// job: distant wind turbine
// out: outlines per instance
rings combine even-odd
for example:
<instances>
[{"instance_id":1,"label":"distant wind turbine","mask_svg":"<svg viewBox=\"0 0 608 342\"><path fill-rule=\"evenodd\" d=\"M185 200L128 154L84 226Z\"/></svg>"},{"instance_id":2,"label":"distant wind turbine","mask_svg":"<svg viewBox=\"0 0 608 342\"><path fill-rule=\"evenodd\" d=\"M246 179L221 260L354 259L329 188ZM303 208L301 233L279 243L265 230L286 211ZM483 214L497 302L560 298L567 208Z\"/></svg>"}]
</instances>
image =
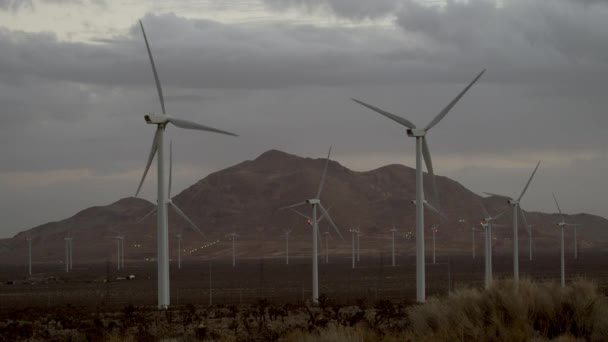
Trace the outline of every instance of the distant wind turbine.
<instances>
[{"instance_id":1,"label":"distant wind turbine","mask_svg":"<svg viewBox=\"0 0 608 342\"><path fill-rule=\"evenodd\" d=\"M140 19L139 23L141 28L152 69L161 106L162 114L151 114L145 115L145 122L157 126L149 156L142 177L135 195L137 197L140 191L153 159L158 153L157 162L157 239L158 307L162 309L168 308L170 304L169 256L168 220L167 211L168 198L166 195L166 187L164 153L164 132L168 124L170 123L179 128L199 130L235 136L235 134L171 116L166 114L165 104L161 84L143 25Z\"/></svg>"},{"instance_id":2,"label":"distant wind turbine","mask_svg":"<svg viewBox=\"0 0 608 342\"><path fill-rule=\"evenodd\" d=\"M438 231L438 225L434 225L431 227L432 233L432 256L433 264L436 264L436 234Z\"/></svg>"},{"instance_id":3,"label":"distant wind turbine","mask_svg":"<svg viewBox=\"0 0 608 342\"><path fill-rule=\"evenodd\" d=\"M350 234L351 232L352 238L352 269L355 269L356 265L356 248L355 250L356 242L356 236L358 232L356 229L349 229Z\"/></svg>"},{"instance_id":4,"label":"distant wind turbine","mask_svg":"<svg viewBox=\"0 0 608 342\"><path fill-rule=\"evenodd\" d=\"M486 70L484 69L424 128L420 130L410 121L400 116L396 115L364 102L356 99L352 100L406 127L408 136L416 138L416 245L416 280L417 302L424 302L426 297L425 290L425 285L424 220L424 211L423 202L424 198L422 164L422 158L423 158L432 181L435 197L439 204L438 192L435 181L431 157L426 139L426 135L428 131L441 121L454 106L483 74Z\"/></svg>"},{"instance_id":5,"label":"distant wind turbine","mask_svg":"<svg viewBox=\"0 0 608 342\"><path fill-rule=\"evenodd\" d=\"M396 266L395 259L395 234L397 231L397 230L393 225L393 228L389 231L391 232L392 250L392 267L394 267Z\"/></svg>"},{"instance_id":6,"label":"distant wind turbine","mask_svg":"<svg viewBox=\"0 0 608 342\"><path fill-rule=\"evenodd\" d=\"M528 234L529 246L529 260L532 261L533 259L533 249L534 251L533 242L533 233L532 229L534 226L527 223L527 222L524 211L523 211L520 206L520 213L524 227L525 227Z\"/></svg>"},{"instance_id":7,"label":"distant wind turbine","mask_svg":"<svg viewBox=\"0 0 608 342\"><path fill-rule=\"evenodd\" d=\"M519 283L519 260L518 237L518 226L517 213L519 209L520 202L527 190L541 162L539 161L520 195L516 200L510 197L486 192L486 194L493 196L503 197L508 199L507 203L513 207L513 253L514 281L517 287Z\"/></svg>"},{"instance_id":8,"label":"distant wind turbine","mask_svg":"<svg viewBox=\"0 0 608 342\"><path fill-rule=\"evenodd\" d=\"M312 290L313 288L312 299L313 303L317 303L319 298L318 279L318 237L319 229L318 231L317 209L321 211L323 216L332 226L343 240L343 238L338 228L335 224L328 212L321 203L320 198L325 181L326 175L331 153L331 148L330 146L324 169L322 174L320 183L315 198L310 199L282 208L283 209L292 209L301 206L308 205L312 207L312 222L313 226L312 233Z\"/></svg>"},{"instance_id":9,"label":"distant wind turbine","mask_svg":"<svg viewBox=\"0 0 608 342\"><path fill-rule=\"evenodd\" d=\"M233 232L234 233L228 234L228 238L232 241L232 264L233 268L236 267L236 244L235 246L236 238L240 236L239 235Z\"/></svg>"},{"instance_id":10,"label":"distant wind turbine","mask_svg":"<svg viewBox=\"0 0 608 342\"><path fill-rule=\"evenodd\" d=\"M564 226L571 226L575 227L578 224L571 224L566 222L556 197L555 194L552 194L560 215L561 217L561 221L557 223L561 231L560 251L561 279L561 287L564 288L565 286L565 258L564 253L565 255L564 248Z\"/></svg>"},{"instance_id":11,"label":"distant wind turbine","mask_svg":"<svg viewBox=\"0 0 608 342\"><path fill-rule=\"evenodd\" d=\"M493 274L492 267L492 230L493 226L495 226L494 222L504 214L504 212L497 214L499 215L491 216L481 201L480 200L480 205L483 212L484 217L480 225L484 228L485 236L484 247L485 259L485 287L486 289L490 288L493 279L492 272Z\"/></svg>"}]
</instances>

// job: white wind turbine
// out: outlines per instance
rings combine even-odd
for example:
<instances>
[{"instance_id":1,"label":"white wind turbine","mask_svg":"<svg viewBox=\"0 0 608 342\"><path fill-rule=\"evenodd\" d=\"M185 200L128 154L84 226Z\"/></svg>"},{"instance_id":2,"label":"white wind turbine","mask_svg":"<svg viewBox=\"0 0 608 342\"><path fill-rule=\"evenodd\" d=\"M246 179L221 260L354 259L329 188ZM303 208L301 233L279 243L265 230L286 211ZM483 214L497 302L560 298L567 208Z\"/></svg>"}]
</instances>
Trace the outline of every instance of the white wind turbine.
<instances>
[{"instance_id":1,"label":"white wind turbine","mask_svg":"<svg viewBox=\"0 0 608 342\"><path fill-rule=\"evenodd\" d=\"M564 288L565 286L565 258L564 253L565 255L564 248L565 250L564 243L564 226L577 226L577 224L566 223L565 218L560 208L555 194L552 194L561 217L561 221L556 224L560 227L561 232L560 253L561 275L561 287Z\"/></svg>"},{"instance_id":2,"label":"white wind turbine","mask_svg":"<svg viewBox=\"0 0 608 342\"><path fill-rule=\"evenodd\" d=\"M317 303L319 298L318 279L318 235L319 231L318 227L317 210L318 208L322 214L322 218L326 218L327 220L332 226L343 240L343 238L337 226L336 226L328 212L321 203L320 198L324 184L331 153L331 148L330 146L324 169L321 178L318 190L314 198L305 200L305 201L281 208L282 209L290 209L302 206L307 205L312 207L312 215L311 220L313 225L312 234L312 302Z\"/></svg>"},{"instance_id":3,"label":"white wind turbine","mask_svg":"<svg viewBox=\"0 0 608 342\"><path fill-rule=\"evenodd\" d=\"M495 216L491 216L481 201L480 203L484 216L481 225L484 229L485 235L484 247L485 259L485 288L488 289L491 285L493 276L492 275L493 271L492 270L492 229L496 220L504 214L503 212Z\"/></svg>"},{"instance_id":4,"label":"white wind turbine","mask_svg":"<svg viewBox=\"0 0 608 342\"><path fill-rule=\"evenodd\" d=\"M72 268L72 237L67 237L64 239L66 243L66 273L70 273L69 272Z\"/></svg>"},{"instance_id":5,"label":"white wind turbine","mask_svg":"<svg viewBox=\"0 0 608 342\"><path fill-rule=\"evenodd\" d=\"M355 250L356 240L355 236L358 234L358 230L356 229L349 229L350 234L351 232L352 238L352 269L355 269L356 265L356 254Z\"/></svg>"},{"instance_id":6,"label":"white wind turbine","mask_svg":"<svg viewBox=\"0 0 608 342\"><path fill-rule=\"evenodd\" d=\"M424 209L422 203L424 199L422 163L423 158L432 180L436 199L438 202L438 193L434 177L434 173L430 154L426 139L426 135L430 129L440 122L461 98L485 72L485 69L477 75L474 80L470 83L423 129L418 129L412 122L400 116L391 113L356 99L352 100L406 127L408 136L416 138L416 200L417 204L416 209L416 280L417 302L424 302L426 297L425 290L425 279L424 226Z\"/></svg>"},{"instance_id":7,"label":"white wind turbine","mask_svg":"<svg viewBox=\"0 0 608 342\"><path fill-rule=\"evenodd\" d=\"M397 231L397 230L393 225L393 228L389 231L391 232L392 246L392 267L394 267L396 266L395 259L395 234Z\"/></svg>"},{"instance_id":8,"label":"white wind turbine","mask_svg":"<svg viewBox=\"0 0 608 342\"><path fill-rule=\"evenodd\" d=\"M514 281L517 287L519 283L519 260L518 237L518 227L517 214L520 203L521 200L528 188L541 162L539 161L519 197L516 199L511 198L507 196L501 195L485 192L486 194L494 196L502 197L508 199L508 204L513 207L513 257L514 277Z\"/></svg>"},{"instance_id":9,"label":"white wind turbine","mask_svg":"<svg viewBox=\"0 0 608 342\"><path fill-rule=\"evenodd\" d=\"M523 211L520 206L520 213L524 226L525 227L528 234L529 246L529 260L532 261L533 259L533 249L534 251L533 242L533 233L532 229L534 226L527 223L527 222L524 211Z\"/></svg>"},{"instance_id":10,"label":"white wind turbine","mask_svg":"<svg viewBox=\"0 0 608 342\"><path fill-rule=\"evenodd\" d=\"M140 19L139 23L141 28L152 69L161 106L162 114L149 114L144 116L146 123L157 126L151 149L143 175L135 195L136 198L140 191L153 159L156 154L158 154L157 161L157 256L158 290L158 307L162 309L168 308L170 304L169 261L169 250L167 204L173 204L166 195L166 186L164 152L164 132L169 122L178 128L199 130L235 136L235 134L174 117L167 115L164 100L161 84L143 25Z\"/></svg>"},{"instance_id":11,"label":"white wind turbine","mask_svg":"<svg viewBox=\"0 0 608 342\"><path fill-rule=\"evenodd\" d=\"M432 256L433 264L436 264L436 242L435 244L436 238L436 234L438 231L438 225L434 225L431 227L432 233Z\"/></svg>"},{"instance_id":12,"label":"white wind turbine","mask_svg":"<svg viewBox=\"0 0 608 342\"><path fill-rule=\"evenodd\" d=\"M227 235L227 236L232 242L232 264L233 268L236 267L236 244L235 246L236 238L240 236L239 235L233 232L233 233Z\"/></svg>"}]
</instances>

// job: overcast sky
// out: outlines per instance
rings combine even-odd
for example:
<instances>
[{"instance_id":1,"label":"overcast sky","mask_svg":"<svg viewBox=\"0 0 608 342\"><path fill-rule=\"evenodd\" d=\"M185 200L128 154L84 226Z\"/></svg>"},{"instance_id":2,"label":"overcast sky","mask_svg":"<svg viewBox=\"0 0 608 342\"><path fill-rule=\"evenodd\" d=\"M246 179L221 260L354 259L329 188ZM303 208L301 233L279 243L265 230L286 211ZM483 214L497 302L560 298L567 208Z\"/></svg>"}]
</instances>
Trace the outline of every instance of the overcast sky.
<instances>
[{"instance_id":1,"label":"overcast sky","mask_svg":"<svg viewBox=\"0 0 608 342\"><path fill-rule=\"evenodd\" d=\"M212 172L254 157L271 148L309 157L322 157L330 144L334 145L334 159L352 169L366 171L394 162L414 166L414 142L399 125L349 101L353 96L404 116L423 127L482 69L489 70L428 137L436 173L453 178L475 192L487 191L517 195L539 158L544 160L523 204L525 209L554 212L551 191L558 193L563 210L608 216L604 199L608 169L608 97L606 83L608 76L608 1L592 0L415 1L411 0L128 0L0 0L0 223L0 238L45 222L63 219L88 206L106 204L134 194L150 147L154 127L145 124L143 114L160 110L142 35L135 23L142 17L154 53L170 114L241 134L239 138L167 128L175 149L175 194ZM149 174L142 196L153 201L155 195L155 172Z\"/></svg>"}]
</instances>

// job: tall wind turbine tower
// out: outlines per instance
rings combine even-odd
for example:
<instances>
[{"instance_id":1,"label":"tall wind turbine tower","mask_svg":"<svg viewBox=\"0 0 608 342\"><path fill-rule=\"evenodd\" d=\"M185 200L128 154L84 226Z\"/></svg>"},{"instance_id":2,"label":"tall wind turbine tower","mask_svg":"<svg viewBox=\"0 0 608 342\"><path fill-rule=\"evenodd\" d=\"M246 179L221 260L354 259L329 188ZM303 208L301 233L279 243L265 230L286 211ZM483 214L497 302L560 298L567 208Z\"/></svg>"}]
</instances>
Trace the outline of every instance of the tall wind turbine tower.
<instances>
[{"instance_id":1,"label":"tall wind turbine tower","mask_svg":"<svg viewBox=\"0 0 608 342\"><path fill-rule=\"evenodd\" d=\"M115 238L117 250L117 270L120 270L121 268L121 241L120 236L116 236Z\"/></svg>"},{"instance_id":2,"label":"tall wind turbine tower","mask_svg":"<svg viewBox=\"0 0 608 342\"><path fill-rule=\"evenodd\" d=\"M167 188L165 173L164 148L164 133L167 126L170 123L179 128L199 130L235 136L235 134L171 116L166 113L165 104L161 84L143 25L140 19L139 23L144 39L155 81L162 111L162 115L153 113L144 116L146 123L157 126L151 149L142 178L135 195L137 197L140 191L153 159L157 154L157 249L158 295L158 308L165 309L169 307L170 303L169 264L169 250L168 227L167 207L169 200L166 192Z\"/></svg>"},{"instance_id":3,"label":"tall wind turbine tower","mask_svg":"<svg viewBox=\"0 0 608 342\"><path fill-rule=\"evenodd\" d=\"M439 226L435 225L431 227L432 233L432 256L433 264L436 264L436 234L438 231L438 227Z\"/></svg>"},{"instance_id":4,"label":"tall wind turbine tower","mask_svg":"<svg viewBox=\"0 0 608 342\"><path fill-rule=\"evenodd\" d=\"M319 294L318 283L318 235L319 231L318 226L317 212L318 208L322 212L322 217L326 219L332 226L343 240L343 238L338 228L335 224L328 212L322 204L320 199L323 188L325 182L326 174L329 163L331 152L331 148L330 146L325 165L321 177L320 185L314 198L282 208L280 209L290 209L302 206L312 206L312 222L313 226L312 233L312 303L318 303Z\"/></svg>"},{"instance_id":5,"label":"tall wind turbine tower","mask_svg":"<svg viewBox=\"0 0 608 342\"><path fill-rule=\"evenodd\" d=\"M349 229L350 234L351 232L352 238L352 269L355 269L356 265L356 249L355 251L356 240L355 236L357 235L358 231L355 229Z\"/></svg>"},{"instance_id":6,"label":"tall wind turbine tower","mask_svg":"<svg viewBox=\"0 0 608 342\"><path fill-rule=\"evenodd\" d=\"M486 70L484 69L424 128L420 129L410 121L400 116L391 113L356 99L352 100L394 121L407 128L407 136L416 138L416 245L416 283L417 293L416 297L418 302L424 302L426 297L425 288L425 284L424 219L424 210L423 203L424 199L422 163L423 158L432 180L436 199L439 204L438 192L434 178L434 173L432 165L431 157L426 139L426 135L430 129L440 122L454 106L483 74Z\"/></svg>"},{"instance_id":7,"label":"tall wind turbine tower","mask_svg":"<svg viewBox=\"0 0 608 342\"><path fill-rule=\"evenodd\" d=\"M235 246L236 238L240 236L239 235L233 232L234 233L229 234L228 237L232 242L232 264L233 268L236 267L236 244Z\"/></svg>"},{"instance_id":8,"label":"tall wind turbine tower","mask_svg":"<svg viewBox=\"0 0 608 342\"><path fill-rule=\"evenodd\" d=\"M485 192L486 194L494 196L502 197L508 199L508 204L513 207L513 255L514 281L517 287L519 283L519 260L518 237L518 220L517 213L519 209L521 200L528 188L541 162L539 161L519 197L516 199L511 198L507 196L494 194Z\"/></svg>"},{"instance_id":9,"label":"tall wind turbine tower","mask_svg":"<svg viewBox=\"0 0 608 342\"><path fill-rule=\"evenodd\" d=\"M566 222L556 197L555 194L552 194L560 215L561 217L561 221L557 223L561 231L560 252L560 262L561 278L560 276L561 282L561 287L564 288L565 286L565 262L564 231L564 227L568 226L572 226L576 227L578 225L574 224L566 223Z\"/></svg>"}]
</instances>

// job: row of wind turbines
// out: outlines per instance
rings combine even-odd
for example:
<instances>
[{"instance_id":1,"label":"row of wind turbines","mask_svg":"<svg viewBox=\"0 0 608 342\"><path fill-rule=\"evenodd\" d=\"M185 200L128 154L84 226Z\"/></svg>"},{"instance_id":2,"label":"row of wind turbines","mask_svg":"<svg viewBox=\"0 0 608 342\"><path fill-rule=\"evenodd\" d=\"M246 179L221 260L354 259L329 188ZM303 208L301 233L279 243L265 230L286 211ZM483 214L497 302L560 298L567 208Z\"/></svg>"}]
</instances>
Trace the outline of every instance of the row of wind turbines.
<instances>
[{"instance_id":1,"label":"row of wind turbines","mask_svg":"<svg viewBox=\"0 0 608 342\"><path fill-rule=\"evenodd\" d=\"M140 19L139 25L141 29L153 74L161 108L161 113L150 113L144 116L145 122L156 127L151 147L145 168L135 195L138 196L154 158L157 158L157 205L155 210L146 216L156 212L157 220L157 254L158 308L167 309L170 304L169 258L168 212L169 206L194 229L204 236L200 230L171 199L172 149L170 145L168 185L165 173L165 131L170 124L178 128L210 132L232 136L236 134L179 118L167 113L161 83L143 24ZM356 103L384 116L404 127L408 136L416 139L416 197L414 202L416 213L416 298L419 303L426 300L425 267L424 210L425 206L442 217L437 186L435 180L431 157L426 137L429 131L439 123L455 105L484 74L484 69L423 128L419 128L407 119L357 99L351 99ZM321 201L321 197L331 153L330 147L317 192L310 198L282 208L292 210L307 219L312 229L312 300L315 304L319 299L318 277L318 266L319 222L324 219L333 227L337 234L343 240L342 234ZM513 229L514 279L517 284L519 278L517 231L517 213L520 208L520 201L525 193L539 165L538 164L519 197L515 199L503 196L513 208ZM484 227L486 231L486 282L491 282L491 244L492 224L500 215L492 216L485 212ZM430 205L425 199L423 187L423 161L430 176L437 209ZM124 267L124 236L119 234L116 238L117 248L118 268ZM66 238L66 271L72 268L71 238ZM359 230L351 230L353 250L353 267L355 267L355 240L357 240L357 259L359 259ZM562 220L559 224L562 230L562 284L564 283L563 264L563 228L571 224L565 222L562 215ZM181 268L181 233L178 237L178 268ZM286 263L289 264L289 231L286 231ZM308 206L311 211L310 216L295 210L302 206ZM233 267L235 264L235 241L238 235L230 234L233 245ZM393 253L392 264L395 265L394 250L394 238L396 229L392 228L392 249ZM28 240L30 251L29 257L31 274L31 240ZM325 261L328 261L327 233ZM433 238L437 228L433 229Z\"/></svg>"}]
</instances>

